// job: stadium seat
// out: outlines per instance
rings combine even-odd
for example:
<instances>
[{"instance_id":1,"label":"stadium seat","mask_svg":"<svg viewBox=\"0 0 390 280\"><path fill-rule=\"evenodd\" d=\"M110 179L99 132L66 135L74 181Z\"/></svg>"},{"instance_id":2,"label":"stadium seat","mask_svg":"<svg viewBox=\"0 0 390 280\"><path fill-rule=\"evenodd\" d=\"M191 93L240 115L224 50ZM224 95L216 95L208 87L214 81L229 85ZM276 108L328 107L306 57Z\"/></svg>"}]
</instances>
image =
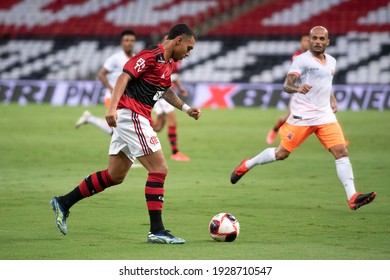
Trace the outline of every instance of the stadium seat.
<instances>
[{"instance_id":1,"label":"stadium seat","mask_svg":"<svg viewBox=\"0 0 390 280\"><path fill-rule=\"evenodd\" d=\"M182 80L188 82L261 82L282 83L291 62L291 54L299 47L298 38L307 31L308 27L321 21L329 28L331 36L331 44L327 51L338 59L337 73L334 79L335 83L388 83L388 76L390 61L390 2L383 0L362 1L356 0L345 1L339 0L293 0L259 1L257 5L248 0L155 0L136 1L126 0L107 0L91 5L90 1L52 1L40 0L34 1L20 0L3 5L0 11L0 58L0 79L96 79L97 72L107 57L119 49L116 37L124 27L116 24L130 22L125 28L134 28L138 35L137 51L151 43L151 33L160 34L167 31L172 24L172 15L176 15L175 21L181 21L196 25L207 23L210 18L217 19L220 15L225 15L219 24L211 26L206 33L198 38L194 51L182 63ZM243 9L238 16L229 17L234 9L252 4L252 9ZM129 18L130 9L133 16Z\"/></svg>"}]
</instances>

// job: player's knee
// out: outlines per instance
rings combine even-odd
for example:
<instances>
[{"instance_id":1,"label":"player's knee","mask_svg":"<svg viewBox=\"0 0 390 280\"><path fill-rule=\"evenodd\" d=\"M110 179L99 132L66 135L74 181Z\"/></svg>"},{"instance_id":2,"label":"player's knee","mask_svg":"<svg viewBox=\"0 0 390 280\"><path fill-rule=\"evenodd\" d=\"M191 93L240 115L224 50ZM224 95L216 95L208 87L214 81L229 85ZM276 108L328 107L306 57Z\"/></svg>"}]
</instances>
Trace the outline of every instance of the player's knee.
<instances>
[{"instance_id":1,"label":"player's knee","mask_svg":"<svg viewBox=\"0 0 390 280\"><path fill-rule=\"evenodd\" d=\"M153 130L157 133L161 131L162 130L162 126L156 126L158 125L154 126L153 125Z\"/></svg>"},{"instance_id":2,"label":"player's knee","mask_svg":"<svg viewBox=\"0 0 390 280\"><path fill-rule=\"evenodd\" d=\"M159 167L159 171L158 169L157 172L161 172L162 173L168 174L168 167L166 164L165 166L163 165Z\"/></svg>"},{"instance_id":3,"label":"player's knee","mask_svg":"<svg viewBox=\"0 0 390 280\"><path fill-rule=\"evenodd\" d=\"M125 176L119 175L111 175L112 180L114 181L116 185L121 184L124 180L126 176L124 175Z\"/></svg>"},{"instance_id":4,"label":"player's knee","mask_svg":"<svg viewBox=\"0 0 390 280\"><path fill-rule=\"evenodd\" d=\"M276 160L283 160L287 158L288 158L289 155L287 154L279 154L281 155L276 155Z\"/></svg>"},{"instance_id":5,"label":"player's knee","mask_svg":"<svg viewBox=\"0 0 390 280\"><path fill-rule=\"evenodd\" d=\"M124 180L126 176L127 172L121 172L110 170L108 170L112 181L115 182L115 185L121 184Z\"/></svg>"},{"instance_id":6,"label":"player's knee","mask_svg":"<svg viewBox=\"0 0 390 280\"><path fill-rule=\"evenodd\" d=\"M176 119L171 119L167 120L168 127L169 126L177 126L177 124Z\"/></svg>"},{"instance_id":7,"label":"player's knee","mask_svg":"<svg viewBox=\"0 0 390 280\"><path fill-rule=\"evenodd\" d=\"M151 165L146 167L149 173L150 172L155 172L168 174L168 166L165 164L159 164L157 165Z\"/></svg>"},{"instance_id":8,"label":"player's knee","mask_svg":"<svg viewBox=\"0 0 390 280\"><path fill-rule=\"evenodd\" d=\"M288 158L288 157L290 153L287 151L283 149L284 150L277 149L275 153L275 156L276 160L283 160L287 158Z\"/></svg>"},{"instance_id":9,"label":"player's knee","mask_svg":"<svg viewBox=\"0 0 390 280\"><path fill-rule=\"evenodd\" d=\"M339 159L343 157L348 157L348 151L344 145L340 145L333 147L328 150L333 154L336 159Z\"/></svg>"},{"instance_id":10,"label":"player's knee","mask_svg":"<svg viewBox=\"0 0 390 280\"><path fill-rule=\"evenodd\" d=\"M165 164L161 164L159 167L158 173L159 172L163 173L168 174L168 166L165 162Z\"/></svg>"}]
</instances>

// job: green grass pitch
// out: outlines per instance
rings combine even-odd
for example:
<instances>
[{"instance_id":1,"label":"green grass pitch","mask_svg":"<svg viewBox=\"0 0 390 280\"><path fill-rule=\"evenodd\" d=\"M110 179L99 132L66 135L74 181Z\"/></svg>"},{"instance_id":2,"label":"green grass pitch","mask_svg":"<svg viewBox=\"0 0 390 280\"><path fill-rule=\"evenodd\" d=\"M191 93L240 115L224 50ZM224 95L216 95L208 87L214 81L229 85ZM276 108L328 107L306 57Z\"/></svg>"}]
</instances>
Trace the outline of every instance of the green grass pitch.
<instances>
[{"instance_id":1,"label":"green grass pitch","mask_svg":"<svg viewBox=\"0 0 390 280\"><path fill-rule=\"evenodd\" d=\"M256 167L235 185L230 184L229 177L232 170L243 158L254 156L266 147L265 135L283 111L242 108L231 110L203 110L203 117L196 122L177 110L180 149L192 158L190 162L174 162L169 159L169 147L165 130L159 134L169 167L165 190L164 223L174 234L187 240L187 244L174 246L146 244L149 223L144 196L144 189L147 173L144 168L132 169L122 185L113 187L100 194L80 202L73 207L68 222L68 236L62 236L56 227L49 201L52 196L65 194L91 173L106 168L109 137L92 125L74 129L74 123L85 108L79 107L53 107L45 105L33 105L25 106L10 105L1 107L0 132L0 260L47 260L51 259L70 260L90 259L95 260L145 260L162 259L203 260L220 259L317 260L362 260L390 259L390 144L390 111L338 112L338 118L350 143L348 148L353 166L357 190L363 192L376 191L378 195L373 203L353 212L347 206L345 192L336 174L334 159L313 135L285 161ZM212 216L220 212L230 212L240 221L241 233L233 243L220 243L212 240L208 232L208 224ZM101 106L89 108L93 113L103 116L106 109Z\"/></svg>"}]
</instances>

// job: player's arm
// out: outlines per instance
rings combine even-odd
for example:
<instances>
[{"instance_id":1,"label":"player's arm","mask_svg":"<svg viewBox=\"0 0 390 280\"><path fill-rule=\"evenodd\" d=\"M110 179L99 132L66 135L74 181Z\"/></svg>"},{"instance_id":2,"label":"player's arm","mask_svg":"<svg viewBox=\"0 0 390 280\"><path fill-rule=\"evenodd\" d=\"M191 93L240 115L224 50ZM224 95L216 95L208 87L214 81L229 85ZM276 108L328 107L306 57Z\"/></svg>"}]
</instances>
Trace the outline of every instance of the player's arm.
<instances>
[{"instance_id":1,"label":"player's arm","mask_svg":"<svg viewBox=\"0 0 390 280\"><path fill-rule=\"evenodd\" d=\"M188 94L187 90L186 90L178 79L177 79L173 81L172 82L179 91L180 95L184 97L186 97Z\"/></svg>"},{"instance_id":2,"label":"player's arm","mask_svg":"<svg viewBox=\"0 0 390 280\"><path fill-rule=\"evenodd\" d=\"M183 102L170 87L168 90L163 94L163 98L170 104L178 109L183 111L187 113L188 115L196 120L200 118L201 112L200 108L195 108L191 107Z\"/></svg>"},{"instance_id":3,"label":"player's arm","mask_svg":"<svg viewBox=\"0 0 390 280\"><path fill-rule=\"evenodd\" d=\"M123 72L118 78L114 87L109 108L107 110L105 117L107 122L110 127L116 127L117 115L116 109L120 99L125 90L127 83L131 80L131 76L127 73Z\"/></svg>"},{"instance_id":4,"label":"player's arm","mask_svg":"<svg viewBox=\"0 0 390 280\"><path fill-rule=\"evenodd\" d=\"M298 78L297 74L293 73L289 73L286 77L285 79L284 86L284 91L290 94L299 93L304 94L308 93L312 86L305 84L301 86L296 85Z\"/></svg>"},{"instance_id":5,"label":"player's arm","mask_svg":"<svg viewBox=\"0 0 390 280\"><path fill-rule=\"evenodd\" d=\"M337 111L338 104L337 100L334 95L333 92L332 92L330 96L330 104L333 112L336 113Z\"/></svg>"},{"instance_id":6,"label":"player's arm","mask_svg":"<svg viewBox=\"0 0 390 280\"><path fill-rule=\"evenodd\" d=\"M106 89L108 89L112 94L113 89L111 85L110 86L109 82L107 78L107 74L108 76L109 71L103 67L101 67L98 73L98 78Z\"/></svg>"}]
</instances>

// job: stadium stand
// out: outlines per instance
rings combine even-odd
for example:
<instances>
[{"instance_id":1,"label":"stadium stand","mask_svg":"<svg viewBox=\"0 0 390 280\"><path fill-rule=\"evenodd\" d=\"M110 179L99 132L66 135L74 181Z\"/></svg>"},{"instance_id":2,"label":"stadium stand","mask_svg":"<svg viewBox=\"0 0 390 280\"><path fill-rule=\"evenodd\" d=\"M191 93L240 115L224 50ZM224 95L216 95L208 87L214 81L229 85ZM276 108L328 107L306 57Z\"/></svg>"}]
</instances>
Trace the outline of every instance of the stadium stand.
<instances>
[{"instance_id":1,"label":"stadium stand","mask_svg":"<svg viewBox=\"0 0 390 280\"><path fill-rule=\"evenodd\" d=\"M13 37L22 35L75 36L109 36L120 33L123 28L131 26L135 28L138 34L148 36L153 33L161 34L167 31L173 22L184 22L192 26L199 24L208 18L225 12L244 0L198 0L194 1L188 0L128 0L2 0L0 4L0 22L1 34Z\"/></svg>"},{"instance_id":2,"label":"stadium stand","mask_svg":"<svg viewBox=\"0 0 390 280\"><path fill-rule=\"evenodd\" d=\"M390 26L389 18L390 12L390 2L387 0L372 0L368 1L354 0L279 0L277 1L270 1L258 6L228 22L215 28L207 33L209 35L237 35L241 36L246 35L292 35L299 36L307 32L308 26L323 25L332 31L332 35L344 35L351 31L362 32L390 32Z\"/></svg>"},{"instance_id":3,"label":"stadium stand","mask_svg":"<svg viewBox=\"0 0 390 280\"><path fill-rule=\"evenodd\" d=\"M338 72L334 79L337 84L390 84L390 1L386 0L361 1L357 0L281 0L275 1L257 0L141 0L7 0L1 0L0 5L0 79L31 79L64 80L96 79L96 73L107 56L118 49L116 35L125 28L132 28L138 33L137 51L151 43L155 38L168 30L170 26L178 22L184 22L201 31L195 50L183 63L182 80L188 82L228 82L281 83L290 64L291 53L299 47L298 38L314 25L324 25L329 29L331 36L331 45L327 50L338 59Z\"/></svg>"},{"instance_id":4,"label":"stadium stand","mask_svg":"<svg viewBox=\"0 0 390 280\"><path fill-rule=\"evenodd\" d=\"M210 53L207 60L200 50L194 53L190 60L199 62L194 65L188 61L184 61L183 66L185 70L183 74L183 80L194 82L200 81L213 82L253 82L276 83L282 82L291 62L291 55L299 46L296 38L291 39L251 39L238 41L230 39L202 42L204 44L212 44L219 46L220 50L217 57ZM335 77L335 82L341 84L388 84L390 76L390 33L368 33L350 32L343 36L336 36L332 44L327 51L338 59L337 75Z\"/></svg>"}]
</instances>

